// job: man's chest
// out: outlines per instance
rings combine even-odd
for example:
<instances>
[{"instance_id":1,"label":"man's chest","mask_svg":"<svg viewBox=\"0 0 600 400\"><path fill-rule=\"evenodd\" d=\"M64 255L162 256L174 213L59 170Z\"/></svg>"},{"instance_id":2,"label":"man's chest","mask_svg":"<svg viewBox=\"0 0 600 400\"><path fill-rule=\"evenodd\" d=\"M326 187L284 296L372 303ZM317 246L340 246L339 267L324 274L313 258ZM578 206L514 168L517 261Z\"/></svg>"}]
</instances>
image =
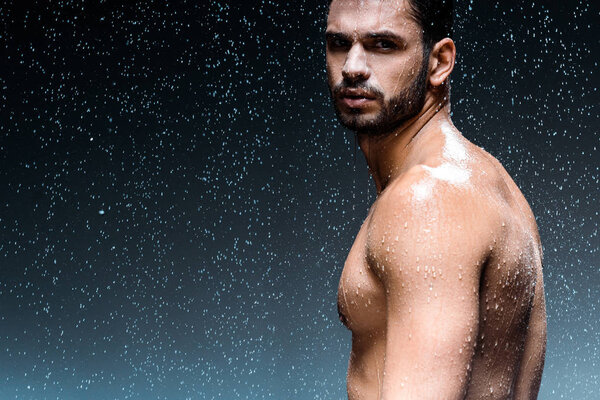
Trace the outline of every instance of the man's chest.
<instances>
[{"instance_id":1,"label":"man's chest","mask_svg":"<svg viewBox=\"0 0 600 400\"><path fill-rule=\"evenodd\" d=\"M355 333L365 332L385 326L385 309L386 305L384 287L374 273L369 267L366 260L366 225L362 226L345 261L338 287L338 311L342 322Z\"/></svg>"}]
</instances>

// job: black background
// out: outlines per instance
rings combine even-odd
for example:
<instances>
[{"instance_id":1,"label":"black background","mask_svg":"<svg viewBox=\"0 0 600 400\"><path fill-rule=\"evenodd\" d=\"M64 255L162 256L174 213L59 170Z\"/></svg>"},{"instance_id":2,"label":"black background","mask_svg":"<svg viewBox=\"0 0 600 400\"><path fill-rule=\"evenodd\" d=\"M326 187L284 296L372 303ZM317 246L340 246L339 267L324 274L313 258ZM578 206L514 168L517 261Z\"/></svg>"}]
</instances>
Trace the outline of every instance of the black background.
<instances>
[{"instance_id":1,"label":"black background","mask_svg":"<svg viewBox=\"0 0 600 400\"><path fill-rule=\"evenodd\" d=\"M355 148L354 137L336 123L325 82L323 38L327 1L188 2L130 1L15 1L1 5L0 130L0 398L327 399L345 399L345 378L351 334L337 321L336 287L347 251L375 195L362 155ZM536 216L543 241L548 319L548 349L540 399L593 399L600 390L600 275L598 259L598 125L598 3L590 0L561 2L458 2L455 26L458 59L452 82L453 120L465 136L497 157L521 187Z\"/></svg>"}]
</instances>

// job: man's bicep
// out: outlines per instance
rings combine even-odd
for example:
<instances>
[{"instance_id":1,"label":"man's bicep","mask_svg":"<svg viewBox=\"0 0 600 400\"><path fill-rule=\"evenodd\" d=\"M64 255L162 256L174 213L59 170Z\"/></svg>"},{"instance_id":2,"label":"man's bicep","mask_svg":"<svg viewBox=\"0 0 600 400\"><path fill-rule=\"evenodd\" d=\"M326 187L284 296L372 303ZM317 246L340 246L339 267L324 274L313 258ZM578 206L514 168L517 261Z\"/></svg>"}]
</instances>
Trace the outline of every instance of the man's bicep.
<instances>
[{"instance_id":1,"label":"man's bicep","mask_svg":"<svg viewBox=\"0 0 600 400\"><path fill-rule=\"evenodd\" d=\"M464 213L449 200L444 203L429 204L424 212L405 211L393 212L392 202L388 208L382 207L380 215L374 217L368 247L370 263L383 284L386 292L387 322L385 364L385 373L382 388L384 400L411 398L460 398L464 394L478 330L479 290L480 267L486 256L486 228Z\"/></svg>"},{"instance_id":2,"label":"man's bicep","mask_svg":"<svg viewBox=\"0 0 600 400\"><path fill-rule=\"evenodd\" d=\"M465 282L464 286L452 290L442 282L443 278L424 277L424 272L404 282L405 293L398 293L391 289L387 296L387 319L384 376L382 391L385 400L404 399L402 392L420 399L439 398L450 399L464 396L478 330L478 297L472 290L475 286Z\"/></svg>"}]
</instances>

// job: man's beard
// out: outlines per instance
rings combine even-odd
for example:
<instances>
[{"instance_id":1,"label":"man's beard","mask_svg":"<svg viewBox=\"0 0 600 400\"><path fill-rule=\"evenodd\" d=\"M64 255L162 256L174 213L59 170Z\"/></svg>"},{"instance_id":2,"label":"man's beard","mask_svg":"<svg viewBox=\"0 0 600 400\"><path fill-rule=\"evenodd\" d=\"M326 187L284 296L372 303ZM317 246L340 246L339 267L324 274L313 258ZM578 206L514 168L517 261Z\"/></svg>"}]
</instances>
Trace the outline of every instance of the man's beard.
<instances>
[{"instance_id":1,"label":"man's beard","mask_svg":"<svg viewBox=\"0 0 600 400\"><path fill-rule=\"evenodd\" d=\"M424 62L418 74L408 87L403 90L395 96L386 101L382 92L376 88L366 85L364 81L353 83L344 81L334 87L333 91L330 90L335 108L336 114L341 124L347 128L361 134L366 134L370 136L380 136L391 132L396 128L419 113L425 104L428 64ZM380 111L375 117L367 118L363 115L363 111L359 109L352 109L348 112L342 113L336 99L340 97L340 92L346 89L361 89L367 91L375 96L375 100L379 103Z\"/></svg>"}]
</instances>

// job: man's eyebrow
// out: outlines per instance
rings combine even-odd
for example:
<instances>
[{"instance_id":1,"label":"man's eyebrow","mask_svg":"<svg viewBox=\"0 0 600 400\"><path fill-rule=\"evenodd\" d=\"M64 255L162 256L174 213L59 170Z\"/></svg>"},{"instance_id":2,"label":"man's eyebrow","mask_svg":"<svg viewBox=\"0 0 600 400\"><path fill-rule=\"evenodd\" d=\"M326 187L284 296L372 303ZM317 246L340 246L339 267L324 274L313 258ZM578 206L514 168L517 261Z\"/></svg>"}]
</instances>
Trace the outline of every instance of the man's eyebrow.
<instances>
[{"instance_id":1,"label":"man's eyebrow","mask_svg":"<svg viewBox=\"0 0 600 400\"><path fill-rule=\"evenodd\" d=\"M374 31L368 32L360 37L363 39L387 39L395 41L406 44L406 40L401 36L391 31L387 30L381 31ZM324 34L327 40L340 39L350 41L352 41L352 36L348 34L340 32L328 31Z\"/></svg>"},{"instance_id":2,"label":"man's eyebrow","mask_svg":"<svg viewBox=\"0 0 600 400\"><path fill-rule=\"evenodd\" d=\"M327 31L325 34L326 39L328 40L339 39L351 41L351 36L344 33L339 32Z\"/></svg>"},{"instance_id":3,"label":"man's eyebrow","mask_svg":"<svg viewBox=\"0 0 600 400\"><path fill-rule=\"evenodd\" d=\"M401 36L391 31L385 30L381 31L379 31L369 32L364 36L371 39L389 39L403 43L406 43L406 40Z\"/></svg>"}]
</instances>

